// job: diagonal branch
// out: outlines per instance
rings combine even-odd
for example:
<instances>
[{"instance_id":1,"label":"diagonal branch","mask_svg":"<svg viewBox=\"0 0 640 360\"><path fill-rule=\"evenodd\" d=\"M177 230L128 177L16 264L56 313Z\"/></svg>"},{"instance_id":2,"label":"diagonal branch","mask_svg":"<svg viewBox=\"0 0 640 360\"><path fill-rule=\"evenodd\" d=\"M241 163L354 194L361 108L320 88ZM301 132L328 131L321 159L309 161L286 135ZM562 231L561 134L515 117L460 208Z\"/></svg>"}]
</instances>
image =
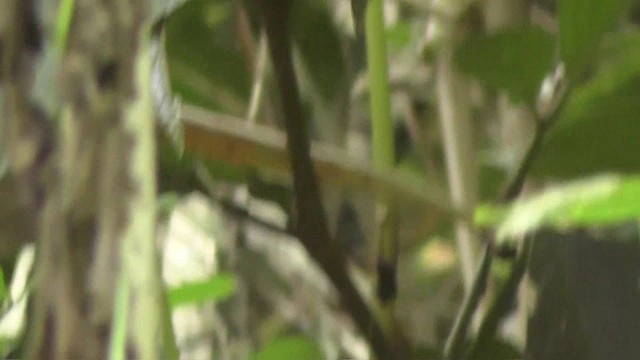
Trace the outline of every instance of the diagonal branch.
<instances>
[{"instance_id":1,"label":"diagonal branch","mask_svg":"<svg viewBox=\"0 0 640 360\"><path fill-rule=\"evenodd\" d=\"M289 0L257 0L267 34L271 56L283 106L287 136L287 143L293 175L294 201L296 217L295 231L308 252L319 264L338 291L341 299L362 333L366 335L373 350L379 359L393 358L393 353L387 338L372 312L348 275L345 257L336 241L330 237L324 212L320 200L320 193L309 153L310 145L306 132L291 55L291 48L288 30L288 12Z\"/></svg>"},{"instance_id":2,"label":"diagonal branch","mask_svg":"<svg viewBox=\"0 0 640 360\"><path fill-rule=\"evenodd\" d=\"M247 120L213 112L191 105L184 104L180 112L184 133L184 143L186 151L207 159L218 160L240 166L246 166L272 174L289 176L291 166L285 146L286 136L282 131L258 124L247 125ZM312 142L310 146L310 158L319 180L322 184L344 186L358 190L372 191L376 196L393 199L398 204L417 204L434 219L434 227L446 216L465 217L462 213L452 208L445 190L437 184L425 181L418 183L416 179L411 179L397 170L375 171L370 164L350 158L347 152L330 145Z\"/></svg>"}]
</instances>

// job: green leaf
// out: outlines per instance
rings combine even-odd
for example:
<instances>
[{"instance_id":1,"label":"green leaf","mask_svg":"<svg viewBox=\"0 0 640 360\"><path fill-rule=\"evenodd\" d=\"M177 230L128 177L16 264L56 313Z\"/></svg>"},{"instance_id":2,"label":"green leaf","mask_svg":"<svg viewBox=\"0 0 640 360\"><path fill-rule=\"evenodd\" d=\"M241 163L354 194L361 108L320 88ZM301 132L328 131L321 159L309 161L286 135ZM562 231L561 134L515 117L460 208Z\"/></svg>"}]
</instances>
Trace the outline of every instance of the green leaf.
<instances>
[{"instance_id":1,"label":"green leaf","mask_svg":"<svg viewBox=\"0 0 640 360\"><path fill-rule=\"evenodd\" d=\"M617 175L602 175L568 183L550 188L539 194L527 199L519 201L506 208L484 205L477 210L475 219L477 224L484 226L493 225L497 227L497 236L500 241L519 237L543 227L562 229L573 227L594 226L604 226L634 220L640 218L640 175L625 177Z\"/></svg>"},{"instance_id":2,"label":"green leaf","mask_svg":"<svg viewBox=\"0 0 640 360\"><path fill-rule=\"evenodd\" d=\"M554 40L552 35L538 27L510 28L504 31L490 35L472 36L457 48L455 56L456 63L462 71L475 77L485 85L491 88L506 91L514 102L522 101L533 102L537 97L540 85L553 64Z\"/></svg>"},{"instance_id":3,"label":"green leaf","mask_svg":"<svg viewBox=\"0 0 640 360\"><path fill-rule=\"evenodd\" d=\"M178 287L169 289L168 298L170 306L173 309L180 305L189 304L198 304L207 301L221 301L233 294L235 290L235 280L232 274L218 274L204 281L184 284Z\"/></svg>"},{"instance_id":4,"label":"green leaf","mask_svg":"<svg viewBox=\"0 0 640 360\"><path fill-rule=\"evenodd\" d=\"M546 136L544 145L532 170L533 175L563 178L594 174L601 172L623 172L628 173L640 171L640 142L636 139L640 131L640 122L637 117L640 112L640 84L638 80L640 73L640 32L610 38L603 45L598 54L600 65L592 79L573 90L558 120Z\"/></svg>"},{"instance_id":5,"label":"green leaf","mask_svg":"<svg viewBox=\"0 0 640 360\"><path fill-rule=\"evenodd\" d=\"M308 360L320 360L324 358L321 352L315 343L306 337L300 336L288 336L275 339L265 345L263 349L252 357L253 360L278 360L285 359Z\"/></svg>"},{"instance_id":6,"label":"green leaf","mask_svg":"<svg viewBox=\"0 0 640 360\"><path fill-rule=\"evenodd\" d=\"M581 108L577 107L580 102L575 100L574 104L560 120L567 123L552 129L549 133L533 169L533 174L561 178L568 178L604 172L619 172L630 173L640 170L640 142L637 137L640 132L640 122L638 118L640 111L640 87L637 83L629 85L611 94L594 99Z\"/></svg>"},{"instance_id":7,"label":"green leaf","mask_svg":"<svg viewBox=\"0 0 640 360\"><path fill-rule=\"evenodd\" d=\"M4 277L4 273L1 267L0 268L0 302L5 300L9 294L8 289L7 289Z\"/></svg>"},{"instance_id":8,"label":"green leaf","mask_svg":"<svg viewBox=\"0 0 640 360\"><path fill-rule=\"evenodd\" d=\"M71 23L73 16L75 5L75 0L62 0L59 5L56 23L54 46L60 55L63 54L66 48L66 44Z\"/></svg>"},{"instance_id":9,"label":"green leaf","mask_svg":"<svg viewBox=\"0 0 640 360\"><path fill-rule=\"evenodd\" d=\"M557 2L558 10L559 32L561 56L565 64L570 79L575 80L579 79L595 53L598 45L604 34L612 29L624 13L628 11L635 0L562 0Z\"/></svg>"}]
</instances>

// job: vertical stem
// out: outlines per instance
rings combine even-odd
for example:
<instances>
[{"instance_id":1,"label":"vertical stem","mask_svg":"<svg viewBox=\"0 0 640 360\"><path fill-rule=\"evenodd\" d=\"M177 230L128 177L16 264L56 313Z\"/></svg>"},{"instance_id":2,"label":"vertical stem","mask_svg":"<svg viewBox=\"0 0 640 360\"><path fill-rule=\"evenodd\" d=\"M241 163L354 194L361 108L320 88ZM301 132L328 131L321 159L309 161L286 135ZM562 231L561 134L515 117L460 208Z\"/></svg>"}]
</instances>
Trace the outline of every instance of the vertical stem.
<instances>
[{"instance_id":1,"label":"vertical stem","mask_svg":"<svg viewBox=\"0 0 640 360\"><path fill-rule=\"evenodd\" d=\"M395 153L388 78L388 65L384 23L383 0L369 0L365 16L366 43L369 79L372 126L373 162L375 170L384 171L391 169L394 165ZM398 254L397 231L397 221L395 209L388 199L379 199L376 208L378 254L378 298L382 306L383 320L388 329L392 327L394 320L394 302L397 292L397 262Z\"/></svg>"},{"instance_id":2,"label":"vertical stem","mask_svg":"<svg viewBox=\"0 0 640 360\"><path fill-rule=\"evenodd\" d=\"M484 252L483 258L479 268L471 290L466 297L458 314L453 327L446 341L443 355L444 359L457 359L461 358L469 326L482 297L485 292L490 269L493 258L492 253L493 249L487 246Z\"/></svg>"},{"instance_id":3,"label":"vertical stem","mask_svg":"<svg viewBox=\"0 0 640 360\"><path fill-rule=\"evenodd\" d=\"M447 170L451 197L453 205L464 212L471 212L475 206L477 193L477 173L473 140L473 128L471 118L469 101L463 78L455 71L453 59L454 46L450 41L442 44L437 57L437 89L441 124L444 142ZM465 289L468 294L472 286L475 265L474 252L474 233L470 223L460 218L455 225L456 241L458 249Z\"/></svg>"},{"instance_id":4,"label":"vertical stem","mask_svg":"<svg viewBox=\"0 0 640 360\"><path fill-rule=\"evenodd\" d=\"M372 128L373 156L374 167L378 170L387 170L393 166L394 158L393 130L391 118L388 76L388 63L384 29L383 8L383 0L370 0L366 11L366 40L369 77L371 114L373 124Z\"/></svg>"}]
</instances>

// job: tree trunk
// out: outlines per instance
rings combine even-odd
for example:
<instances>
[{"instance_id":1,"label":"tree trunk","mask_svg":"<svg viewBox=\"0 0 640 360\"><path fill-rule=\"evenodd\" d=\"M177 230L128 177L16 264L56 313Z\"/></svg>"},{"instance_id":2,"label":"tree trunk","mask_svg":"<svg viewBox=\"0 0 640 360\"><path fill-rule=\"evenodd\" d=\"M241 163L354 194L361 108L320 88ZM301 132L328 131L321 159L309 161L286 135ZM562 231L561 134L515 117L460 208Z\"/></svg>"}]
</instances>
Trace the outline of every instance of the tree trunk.
<instances>
[{"instance_id":1,"label":"tree trunk","mask_svg":"<svg viewBox=\"0 0 640 360\"><path fill-rule=\"evenodd\" d=\"M16 184L11 203L29 210L23 212L25 226L33 225L37 251L26 352L27 358L82 359L104 358L117 347L110 346L114 311L114 294L125 300L119 309L132 321L128 326L127 357L161 359L161 287L154 246L156 183L154 131L149 81L150 70L149 45L151 26L148 0L112 1L82 0L0 0L0 47L2 70L0 80L0 110L2 114L2 151L9 165L9 175ZM66 22L62 4L71 4L70 21Z\"/></svg>"}]
</instances>

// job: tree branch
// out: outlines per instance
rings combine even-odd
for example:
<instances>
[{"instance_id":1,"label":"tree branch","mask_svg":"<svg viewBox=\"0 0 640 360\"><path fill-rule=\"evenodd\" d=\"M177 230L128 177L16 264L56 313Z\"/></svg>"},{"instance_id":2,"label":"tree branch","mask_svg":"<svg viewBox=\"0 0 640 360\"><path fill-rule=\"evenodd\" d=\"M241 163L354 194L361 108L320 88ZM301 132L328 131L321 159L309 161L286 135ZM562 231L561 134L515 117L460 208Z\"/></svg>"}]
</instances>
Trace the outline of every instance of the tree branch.
<instances>
[{"instance_id":1,"label":"tree branch","mask_svg":"<svg viewBox=\"0 0 640 360\"><path fill-rule=\"evenodd\" d=\"M463 351L463 347L470 323L481 299L485 292L492 261L492 249L488 245L485 250L481 264L477 272L470 292L464 302L445 344L444 354L443 355L444 359L459 359Z\"/></svg>"},{"instance_id":2,"label":"tree branch","mask_svg":"<svg viewBox=\"0 0 640 360\"><path fill-rule=\"evenodd\" d=\"M548 128L548 126L541 121L537 121L534 138L515 174L508 183L504 191L500 196L500 202L508 202L513 200L521 193L526 177L542 147L544 136Z\"/></svg>"},{"instance_id":3,"label":"tree branch","mask_svg":"<svg viewBox=\"0 0 640 360\"><path fill-rule=\"evenodd\" d=\"M502 202L511 201L520 195L527 175L531 168L543 145L544 136L560 115L568 97L568 90L563 85L561 76L556 76L554 80L559 90L553 93L546 104L551 108L539 111L536 120L536 133L530 146L513 178L507 184L505 190L498 199ZM525 242L512 267L511 272L505 284L498 295L497 299L493 302L482 322L480 330L469 355L472 358L486 357L487 347L494 338L499 323L508 311L509 306L526 270L526 264L530 248ZM488 279L489 271L483 272L485 261L490 263L495 252L503 251L494 247L495 242L492 237L487 243L487 251L480 270L473 283L473 290L464 303L454 326L447 340L444 357L451 360L460 356L472 316L476 311L479 304L479 298L483 293L474 291L478 289L485 289Z\"/></svg>"},{"instance_id":4,"label":"tree branch","mask_svg":"<svg viewBox=\"0 0 640 360\"><path fill-rule=\"evenodd\" d=\"M306 125L303 118L296 80L291 57L291 48L288 30L288 12L289 0L257 0L266 30L272 60L283 106L288 147L293 178L295 214L295 231L306 249L319 264L338 291L341 298L362 333L366 335L373 350L379 359L394 358L390 343L372 312L348 275L345 257L336 241L330 237L324 212L320 200L320 193L309 153L310 143L306 133Z\"/></svg>"},{"instance_id":5,"label":"tree branch","mask_svg":"<svg viewBox=\"0 0 640 360\"><path fill-rule=\"evenodd\" d=\"M492 359L491 346L496 332L501 321L511 308L518 287L525 273L526 267L530 252L530 243L534 240L530 240L523 245L517 258L513 264L510 274L505 283L499 292L497 298L493 301L482 322L480 329L469 354L468 358L473 359Z\"/></svg>"},{"instance_id":6,"label":"tree branch","mask_svg":"<svg viewBox=\"0 0 640 360\"><path fill-rule=\"evenodd\" d=\"M184 104L180 112L184 133L185 151L210 159L222 161L240 166L247 166L272 173L288 175L292 169L285 146L286 135L279 130L258 124L247 125L247 120L213 112L191 105ZM349 187L353 189L371 191L376 195L393 199L398 203L416 203L421 205L424 212L440 220L446 216L465 217L462 213L453 208L444 189L439 185L427 181L417 184L415 179L410 179L397 170L377 171L369 164L350 158L347 152L330 145L314 142L310 146L310 159L321 184L329 184Z\"/></svg>"}]
</instances>

